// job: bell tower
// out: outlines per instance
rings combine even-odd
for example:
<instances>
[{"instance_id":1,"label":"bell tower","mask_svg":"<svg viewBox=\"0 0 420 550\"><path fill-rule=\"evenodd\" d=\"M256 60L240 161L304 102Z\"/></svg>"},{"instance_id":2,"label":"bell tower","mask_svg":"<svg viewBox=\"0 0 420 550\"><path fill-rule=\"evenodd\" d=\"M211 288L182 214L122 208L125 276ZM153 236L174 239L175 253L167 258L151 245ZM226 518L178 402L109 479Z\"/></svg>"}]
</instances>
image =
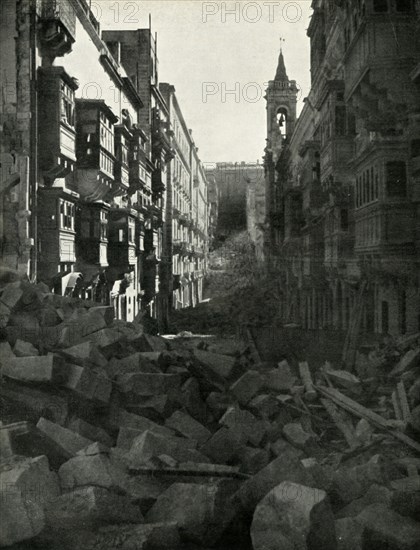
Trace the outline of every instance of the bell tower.
<instances>
[{"instance_id":1,"label":"bell tower","mask_svg":"<svg viewBox=\"0 0 420 550\"><path fill-rule=\"evenodd\" d=\"M296 111L297 95L298 89L294 80L289 80L286 71L282 49L280 49L277 68L274 80L270 80L266 91L267 129L267 150L271 152L273 156L273 162L276 163L284 142L287 138L288 140L292 134L296 120Z\"/></svg>"}]
</instances>

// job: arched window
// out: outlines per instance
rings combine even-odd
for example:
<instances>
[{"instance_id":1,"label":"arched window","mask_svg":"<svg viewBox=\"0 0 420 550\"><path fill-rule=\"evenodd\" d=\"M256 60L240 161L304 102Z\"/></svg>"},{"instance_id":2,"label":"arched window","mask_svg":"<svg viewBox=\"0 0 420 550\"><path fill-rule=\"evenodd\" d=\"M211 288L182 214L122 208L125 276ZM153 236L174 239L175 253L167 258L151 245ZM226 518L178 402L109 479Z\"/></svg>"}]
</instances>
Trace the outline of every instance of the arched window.
<instances>
[{"instance_id":1,"label":"arched window","mask_svg":"<svg viewBox=\"0 0 420 550\"><path fill-rule=\"evenodd\" d=\"M276 118L277 125L282 136L285 137L287 136L287 132L288 116L287 110L283 107L281 107L277 109Z\"/></svg>"}]
</instances>

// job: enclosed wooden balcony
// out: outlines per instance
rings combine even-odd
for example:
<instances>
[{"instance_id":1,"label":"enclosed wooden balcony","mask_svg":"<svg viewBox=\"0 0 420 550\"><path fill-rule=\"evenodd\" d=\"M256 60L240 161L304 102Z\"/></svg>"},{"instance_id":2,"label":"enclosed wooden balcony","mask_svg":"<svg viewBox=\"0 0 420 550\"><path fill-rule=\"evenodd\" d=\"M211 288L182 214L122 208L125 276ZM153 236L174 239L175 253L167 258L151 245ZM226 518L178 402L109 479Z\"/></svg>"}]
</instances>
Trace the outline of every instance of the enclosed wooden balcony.
<instances>
[{"instance_id":1,"label":"enclosed wooden balcony","mask_svg":"<svg viewBox=\"0 0 420 550\"><path fill-rule=\"evenodd\" d=\"M72 170L76 161L76 130L75 107L75 91L78 87L77 81L66 73L63 67L39 68L39 92L38 96L39 116L38 130L39 134L39 166L47 183L53 183L54 179L63 177Z\"/></svg>"},{"instance_id":2,"label":"enclosed wooden balcony","mask_svg":"<svg viewBox=\"0 0 420 550\"><path fill-rule=\"evenodd\" d=\"M115 137L114 124L119 120L103 100L76 99L77 137L76 141L77 163L77 185L78 191L84 200L89 201L108 200L119 192L119 185L115 185Z\"/></svg>"}]
</instances>

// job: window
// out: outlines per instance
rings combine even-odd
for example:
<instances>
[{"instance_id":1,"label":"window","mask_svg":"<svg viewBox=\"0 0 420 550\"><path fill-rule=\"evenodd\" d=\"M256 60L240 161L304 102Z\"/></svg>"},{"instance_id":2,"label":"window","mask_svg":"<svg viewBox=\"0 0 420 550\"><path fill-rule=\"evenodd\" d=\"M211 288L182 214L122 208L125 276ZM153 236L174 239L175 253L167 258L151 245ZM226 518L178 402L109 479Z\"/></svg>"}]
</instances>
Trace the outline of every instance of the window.
<instances>
[{"instance_id":1,"label":"window","mask_svg":"<svg viewBox=\"0 0 420 550\"><path fill-rule=\"evenodd\" d=\"M102 112L100 115L100 142L103 147L112 154L114 154L114 138L113 125L106 117Z\"/></svg>"},{"instance_id":2,"label":"window","mask_svg":"<svg viewBox=\"0 0 420 550\"><path fill-rule=\"evenodd\" d=\"M409 12L411 11L413 6L412 4L412 0L395 0L396 4L396 11L399 12Z\"/></svg>"},{"instance_id":3,"label":"window","mask_svg":"<svg viewBox=\"0 0 420 550\"><path fill-rule=\"evenodd\" d=\"M118 232L118 242L124 242L124 229L119 229Z\"/></svg>"},{"instance_id":4,"label":"window","mask_svg":"<svg viewBox=\"0 0 420 550\"><path fill-rule=\"evenodd\" d=\"M68 85L61 81L61 121L72 127L76 126L75 125L75 108L74 93L72 89Z\"/></svg>"},{"instance_id":5,"label":"window","mask_svg":"<svg viewBox=\"0 0 420 550\"><path fill-rule=\"evenodd\" d=\"M130 243L134 243L135 241L135 226L133 221L129 220L128 229L128 240Z\"/></svg>"},{"instance_id":6,"label":"window","mask_svg":"<svg viewBox=\"0 0 420 550\"><path fill-rule=\"evenodd\" d=\"M390 197L406 197L406 166L404 161L391 161L386 164L386 183L387 195Z\"/></svg>"},{"instance_id":7,"label":"window","mask_svg":"<svg viewBox=\"0 0 420 550\"><path fill-rule=\"evenodd\" d=\"M74 230L74 224L75 208L73 204L67 201L61 200L60 201L59 209L60 213L60 229Z\"/></svg>"},{"instance_id":8,"label":"window","mask_svg":"<svg viewBox=\"0 0 420 550\"><path fill-rule=\"evenodd\" d=\"M420 155L420 139L416 139L411 141L411 158L419 157Z\"/></svg>"},{"instance_id":9,"label":"window","mask_svg":"<svg viewBox=\"0 0 420 550\"><path fill-rule=\"evenodd\" d=\"M374 11L378 13L387 12L388 10L388 0L373 0L373 7Z\"/></svg>"},{"instance_id":10,"label":"window","mask_svg":"<svg viewBox=\"0 0 420 550\"><path fill-rule=\"evenodd\" d=\"M100 238L104 240L107 239L108 233L108 217L107 212L100 211Z\"/></svg>"}]
</instances>

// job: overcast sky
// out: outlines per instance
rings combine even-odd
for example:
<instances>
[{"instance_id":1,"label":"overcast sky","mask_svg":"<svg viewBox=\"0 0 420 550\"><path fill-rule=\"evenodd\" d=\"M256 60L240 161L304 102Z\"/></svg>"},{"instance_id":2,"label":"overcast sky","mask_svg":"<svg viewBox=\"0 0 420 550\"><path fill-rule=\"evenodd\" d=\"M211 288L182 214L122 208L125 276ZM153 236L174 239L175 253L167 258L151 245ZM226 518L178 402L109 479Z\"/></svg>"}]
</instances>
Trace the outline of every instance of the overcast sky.
<instances>
[{"instance_id":1,"label":"overcast sky","mask_svg":"<svg viewBox=\"0 0 420 550\"><path fill-rule=\"evenodd\" d=\"M92 10L98 18L103 30L112 28L131 29L148 27L149 12L152 17L152 31L158 34L159 81L173 84L187 124L191 129L202 160L207 163L233 161L256 162L262 158L266 134L266 116L264 94L267 81L274 78L280 45L280 37L284 38L283 51L289 78L296 80L301 92L300 102L309 93L309 43L306 32L310 19L310 0L291 2L287 0L252 2L222 2L191 0L153 0L149 1L107 0L92 0Z\"/></svg>"}]
</instances>

